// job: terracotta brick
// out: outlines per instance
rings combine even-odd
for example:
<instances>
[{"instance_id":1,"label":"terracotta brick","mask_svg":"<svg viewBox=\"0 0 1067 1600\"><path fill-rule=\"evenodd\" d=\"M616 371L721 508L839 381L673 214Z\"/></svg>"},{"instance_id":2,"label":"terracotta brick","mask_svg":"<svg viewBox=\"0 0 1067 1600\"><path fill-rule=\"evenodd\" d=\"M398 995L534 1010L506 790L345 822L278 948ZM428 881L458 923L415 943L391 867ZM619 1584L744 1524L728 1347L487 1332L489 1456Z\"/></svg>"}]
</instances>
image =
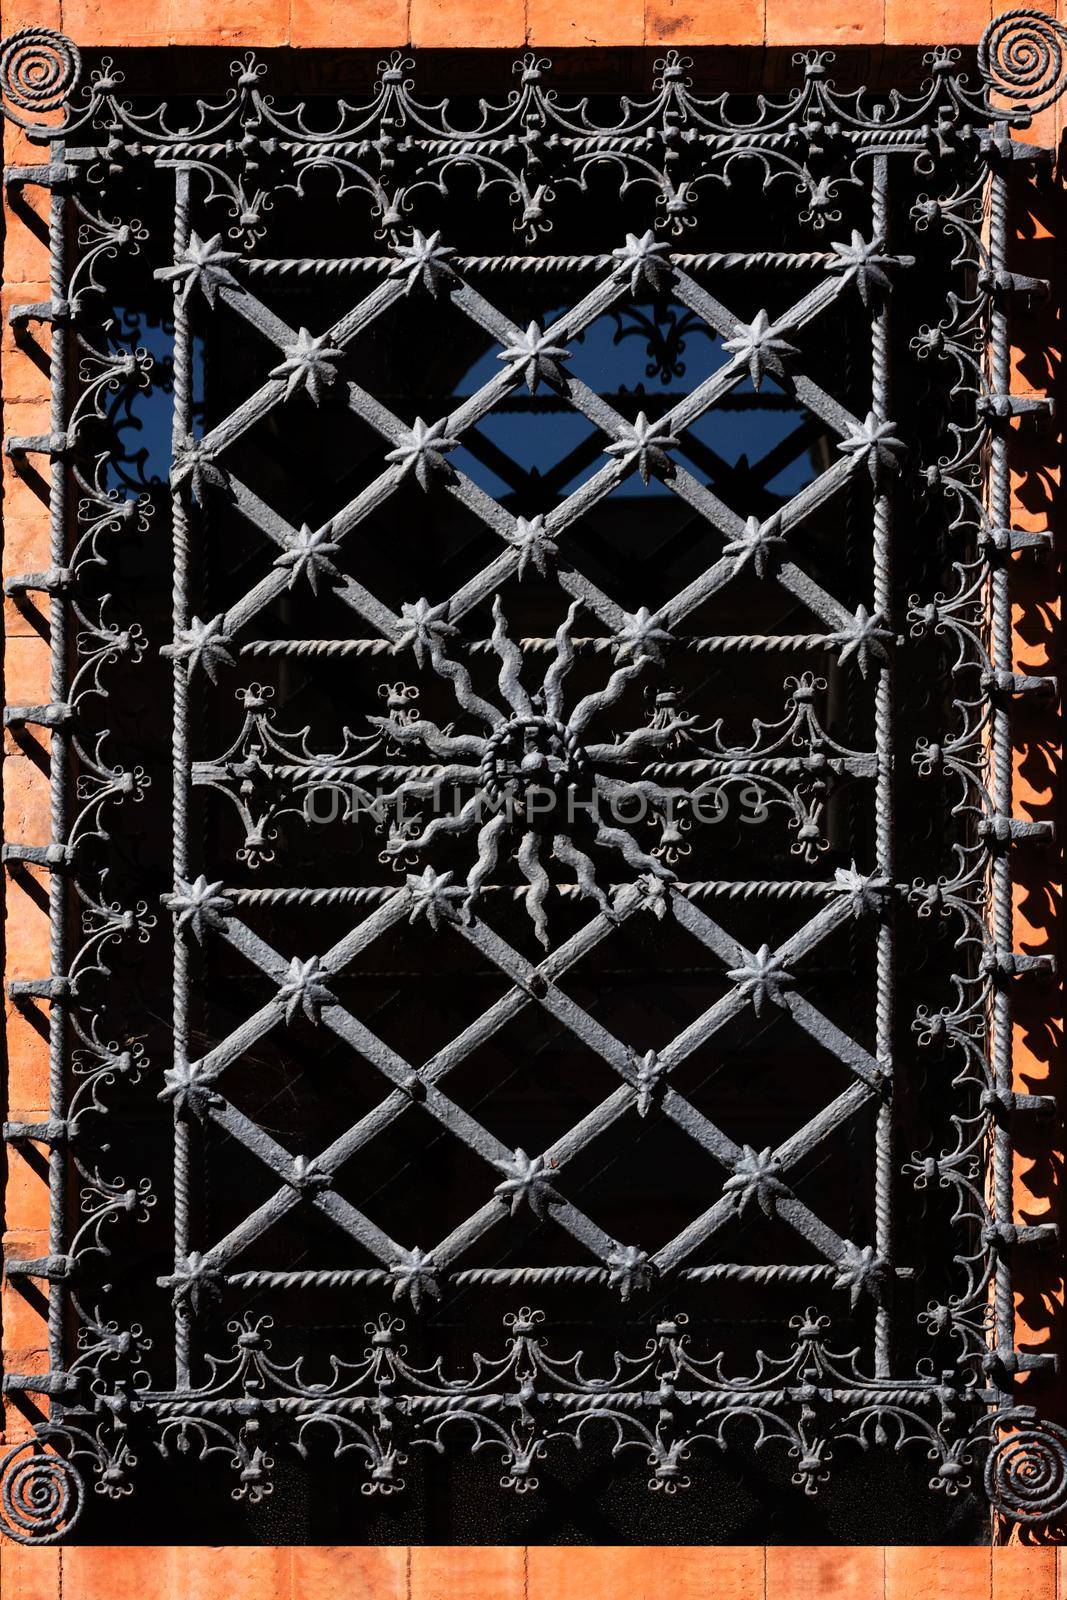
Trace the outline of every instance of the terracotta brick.
<instances>
[{"instance_id":1,"label":"terracotta brick","mask_svg":"<svg viewBox=\"0 0 1067 1600\"><path fill-rule=\"evenodd\" d=\"M47 1367L47 1329L36 1302L5 1278L0 1293L0 1310L2 1314L4 1363L9 1371L39 1371ZM41 1229L4 1232L3 1251L5 1261L32 1259L40 1255L47 1247L46 1212ZM47 1285L41 1285L42 1297L46 1295Z\"/></svg>"},{"instance_id":2,"label":"terracotta brick","mask_svg":"<svg viewBox=\"0 0 1067 1600\"><path fill-rule=\"evenodd\" d=\"M46 635L51 601L47 595L33 595L28 603L5 597L2 603L2 628L4 637L10 638Z\"/></svg>"},{"instance_id":3,"label":"terracotta brick","mask_svg":"<svg viewBox=\"0 0 1067 1600\"><path fill-rule=\"evenodd\" d=\"M991 1582L990 1549L931 1547L892 1547L885 1550L885 1577L884 1600L989 1600Z\"/></svg>"},{"instance_id":4,"label":"terracotta brick","mask_svg":"<svg viewBox=\"0 0 1067 1600\"><path fill-rule=\"evenodd\" d=\"M16 303L47 301L50 293L47 277L35 282L22 284L6 282L0 287L0 307L3 313L3 323L0 329L0 347L6 356L13 355L17 361L25 359L24 346L8 320L8 310ZM32 322L29 326L35 342L47 348L49 337L49 325ZM4 392L7 397L11 396L9 370L5 365L4 380Z\"/></svg>"},{"instance_id":5,"label":"terracotta brick","mask_svg":"<svg viewBox=\"0 0 1067 1600\"><path fill-rule=\"evenodd\" d=\"M196 45L245 45L262 49L283 44L287 41L289 22L289 0L170 0L168 39L171 44ZM133 5L137 0L126 0Z\"/></svg>"},{"instance_id":6,"label":"terracotta brick","mask_svg":"<svg viewBox=\"0 0 1067 1600\"><path fill-rule=\"evenodd\" d=\"M27 457L25 469L5 454L2 459L2 474L3 566L5 574L38 569L49 564L49 533L47 477L49 466L48 457ZM3 406L0 424L4 438L32 436L47 433L50 427L49 405L43 400L37 401L9 401Z\"/></svg>"},{"instance_id":7,"label":"terracotta brick","mask_svg":"<svg viewBox=\"0 0 1067 1600\"><path fill-rule=\"evenodd\" d=\"M49 408L46 398L23 401L5 398L3 406L3 426L5 435L29 435L48 431L49 421ZM4 470L13 471L6 457Z\"/></svg>"},{"instance_id":8,"label":"terracotta brick","mask_svg":"<svg viewBox=\"0 0 1067 1600\"><path fill-rule=\"evenodd\" d=\"M992 1556L992 1580L991 1600L1056 1600L1056 1551L1052 1549L1031 1549L1020 1547L993 1550Z\"/></svg>"},{"instance_id":9,"label":"terracotta brick","mask_svg":"<svg viewBox=\"0 0 1067 1600\"><path fill-rule=\"evenodd\" d=\"M289 1549L273 1547L221 1548L187 1547L170 1550L170 1596L181 1596L183 1600L248 1600L291 1600L305 1600L294 1595L291 1579L291 1553Z\"/></svg>"},{"instance_id":10,"label":"terracotta brick","mask_svg":"<svg viewBox=\"0 0 1067 1600\"><path fill-rule=\"evenodd\" d=\"M48 876L44 868L21 868L19 878L9 883L5 907L5 938L7 945L7 978L26 978L40 974L42 961L48 966L48 918L29 890L30 883L47 888Z\"/></svg>"},{"instance_id":11,"label":"terracotta brick","mask_svg":"<svg viewBox=\"0 0 1067 1600\"><path fill-rule=\"evenodd\" d=\"M5 576L38 570L49 565L50 533L47 508L14 473L9 466L3 485L3 498L1 503L3 547L2 569Z\"/></svg>"},{"instance_id":12,"label":"terracotta brick","mask_svg":"<svg viewBox=\"0 0 1067 1600\"><path fill-rule=\"evenodd\" d=\"M490 1595L496 1600L522 1600L524 1592L523 1547L447 1547L425 1546L410 1549L410 1584L408 1600L481 1600Z\"/></svg>"},{"instance_id":13,"label":"terracotta brick","mask_svg":"<svg viewBox=\"0 0 1067 1600\"><path fill-rule=\"evenodd\" d=\"M47 1045L28 1016L9 1003L5 1006L5 1033L7 1048L7 1115L20 1120L34 1120L48 1105L49 1082Z\"/></svg>"},{"instance_id":14,"label":"terracotta brick","mask_svg":"<svg viewBox=\"0 0 1067 1600\"><path fill-rule=\"evenodd\" d=\"M51 664L51 655L48 642L40 637L8 638L5 656L4 679L8 703L24 705L42 704L48 701Z\"/></svg>"},{"instance_id":15,"label":"terracotta brick","mask_svg":"<svg viewBox=\"0 0 1067 1600\"><path fill-rule=\"evenodd\" d=\"M719 4L717 0L645 0L645 40L647 44L673 44L681 46L712 45L739 46L762 42L765 29L765 0L734 0L728 5Z\"/></svg>"},{"instance_id":16,"label":"terracotta brick","mask_svg":"<svg viewBox=\"0 0 1067 1600\"><path fill-rule=\"evenodd\" d=\"M561 6L557 0L527 0L527 36L530 44L538 47L589 46L608 44L615 46L641 45L644 38L644 0L583 0L576 6Z\"/></svg>"},{"instance_id":17,"label":"terracotta brick","mask_svg":"<svg viewBox=\"0 0 1067 1600\"><path fill-rule=\"evenodd\" d=\"M53 1600L61 1593L60 1552L57 1548L32 1548L5 1542L0 1547L0 1595L5 1600Z\"/></svg>"},{"instance_id":18,"label":"terracotta brick","mask_svg":"<svg viewBox=\"0 0 1067 1600\"><path fill-rule=\"evenodd\" d=\"M64 29L82 46L119 46L125 43L164 45L168 39L169 0L87 0L63 0Z\"/></svg>"},{"instance_id":19,"label":"terracotta brick","mask_svg":"<svg viewBox=\"0 0 1067 1600\"><path fill-rule=\"evenodd\" d=\"M407 1600L407 1548L402 1546L369 1547L352 1546L348 1547L301 1547L292 1549L292 1587L294 1600L379 1600Z\"/></svg>"},{"instance_id":20,"label":"terracotta brick","mask_svg":"<svg viewBox=\"0 0 1067 1600\"><path fill-rule=\"evenodd\" d=\"M138 1600L160 1600L174 1592L170 1576L172 1551L134 1546L96 1547L71 1546L63 1551L62 1576L62 1593L65 1600L117 1600L121 1597L136 1596Z\"/></svg>"},{"instance_id":21,"label":"terracotta brick","mask_svg":"<svg viewBox=\"0 0 1067 1600\"><path fill-rule=\"evenodd\" d=\"M530 1547L528 1554L528 1600L553 1600L568 1594L584 1600L661 1600L668 1594L672 1600L746 1600L764 1600L763 1568L764 1554L761 1548L643 1547Z\"/></svg>"},{"instance_id":22,"label":"terracotta brick","mask_svg":"<svg viewBox=\"0 0 1067 1600\"><path fill-rule=\"evenodd\" d=\"M4 354L4 380L5 398L8 403L47 400L49 393L49 374L22 348L17 345L13 333L10 341L13 348ZM36 329L28 334L29 339L37 342ZM47 352L43 351L42 360L47 362Z\"/></svg>"},{"instance_id":23,"label":"terracotta brick","mask_svg":"<svg viewBox=\"0 0 1067 1600\"><path fill-rule=\"evenodd\" d=\"M5 38L23 27L50 27L56 29L62 29L61 0L4 0L0 17Z\"/></svg>"},{"instance_id":24,"label":"terracotta brick","mask_svg":"<svg viewBox=\"0 0 1067 1600\"><path fill-rule=\"evenodd\" d=\"M47 1182L41 1170L45 1154L44 1146L32 1146L27 1149L13 1146L8 1157L8 1167L5 1197L7 1220L11 1229L37 1231L47 1226L48 1204Z\"/></svg>"},{"instance_id":25,"label":"terracotta brick","mask_svg":"<svg viewBox=\"0 0 1067 1600\"><path fill-rule=\"evenodd\" d=\"M524 0L429 0L410 0L410 43L427 47L444 47L477 44L480 48L520 47L525 43L526 29Z\"/></svg>"},{"instance_id":26,"label":"terracotta brick","mask_svg":"<svg viewBox=\"0 0 1067 1600\"><path fill-rule=\"evenodd\" d=\"M47 774L42 773L30 757L22 753L7 755L3 765L4 838L13 841L31 843L47 842L49 835L49 784Z\"/></svg>"},{"instance_id":27,"label":"terracotta brick","mask_svg":"<svg viewBox=\"0 0 1067 1600\"><path fill-rule=\"evenodd\" d=\"M355 8L346 0L292 0L290 15L290 43L294 46L317 47L342 46L347 48L366 47L402 47L408 40L408 0L364 0Z\"/></svg>"},{"instance_id":28,"label":"terracotta brick","mask_svg":"<svg viewBox=\"0 0 1067 1600\"><path fill-rule=\"evenodd\" d=\"M884 0L833 0L832 4L813 8L810 0L766 0L766 41L768 45L859 44L881 44L884 33Z\"/></svg>"},{"instance_id":29,"label":"terracotta brick","mask_svg":"<svg viewBox=\"0 0 1067 1600\"><path fill-rule=\"evenodd\" d=\"M991 17L990 0L927 0L921 5L916 5L913 0L885 0L885 40L886 44L942 43L974 44L979 40Z\"/></svg>"},{"instance_id":30,"label":"terracotta brick","mask_svg":"<svg viewBox=\"0 0 1067 1600\"><path fill-rule=\"evenodd\" d=\"M766 1550L768 1595L804 1595L816 1600L866 1600L867 1595L881 1594L883 1578L883 1550L877 1547L829 1548L809 1547L777 1547Z\"/></svg>"},{"instance_id":31,"label":"terracotta brick","mask_svg":"<svg viewBox=\"0 0 1067 1600\"><path fill-rule=\"evenodd\" d=\"M9 285L47 281L49 270L49 254L47 242L40 234L48 215L50 202L47 192L39 188L28 186L17 191L17 201L6 212L3 246L4 282ZM40 147L20 150L16 141L5 135L4 156L7 164L38 163L47 158ZM27 213L33 213L40 221L40 226L27 219Z\"/></svg>"}]
</instances>

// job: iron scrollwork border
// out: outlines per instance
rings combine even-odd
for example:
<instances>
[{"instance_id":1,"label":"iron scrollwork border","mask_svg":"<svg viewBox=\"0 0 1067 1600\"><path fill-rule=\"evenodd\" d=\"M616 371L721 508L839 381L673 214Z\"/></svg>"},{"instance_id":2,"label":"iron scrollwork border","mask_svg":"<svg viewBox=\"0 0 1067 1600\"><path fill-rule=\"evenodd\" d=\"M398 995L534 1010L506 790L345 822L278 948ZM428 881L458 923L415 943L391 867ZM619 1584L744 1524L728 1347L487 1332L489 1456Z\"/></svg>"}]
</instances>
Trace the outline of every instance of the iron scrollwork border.
<instances>
[{"instance_id":1,"label":"iron scrollwork border","mask_svg":"<svg viewBox=\"0 0 1067 1600\"><path fill-rule=\"evenodd\" d=\"M1015 1351L1011 1256L1027 1232L1013 1221L1010 1141L1000 1114L1012 1100L1010 986L1032 959L1013 950L1009 852L993 852L980 981L922 1024L928 1036L953 1039L985 1098L982 1124L959 1129L958 1147L920 1165L912 1176L965 1190L975 1150L991 1146L991 1198L969 1197L984 1219L984 1260L958 1304L931 1308L930 1317L954 1320L964 1353L985 1373L982 1387L924 1373L908 1381L869 1378L831 1345L819 1318L797 1318L793 1355L733 1381L691 1347L682 1318L657 1322L643 1351L619 1355L611 1379L587 1378L578 1358L555 1355L532 1309L509 1316L500 1353L465 1382L408 1363L401 1322L388 1315L369 1325L365 1361L338 1368L331 1386L306 1384L298 1368L274 1364L264 1322L237 1323L232 1361L217 1364L210 1386L185 1395L153 1393L144 1369L141 1330L121 1327L73 1294L79 1257L108 1254L106 1224L152 1205L151 1185L80 1167L84 1223L71 1237L65 1219L68 1161L78 1158L78 1122L105 1109L109 1088L146 1070L136 1053L119 1048L81 1000L119 942L143 940L155 911L110 901L101 878L77 879L85 844L147 781L103 741L89 750L79 744L79 705L105 687L114 694L145 648L142 637L84 599L78 576L133 525L147 526L149 506L108 486L102 463L72 465L80 420L144 376L137 359L99 359L72 412L67 397L72 364L79 356L74 306L95 284L94 263L138 244L136 225L81 211L79 282L67 279L73 140L105 117L111 141L90 159L120 162L128 147L193 161L199 149L260 125L308 145L329 143L263 98L259 64L246 57L224 102L203 106L195 134L124 100L120 76L107 61L84 84L77 46L49 29L25 29L0 48L4 115L49 151L46 163L7 171L7 181L50 190L51 301L17 311L51 324L51 418L47 436L6 440L6 452L49 462L51 567L7 580L7 593L46 592L51 598L52 679L47 705L6 707L5 724L41 726L51 738L52 837L43 845L5 845L5 857L50 870L51 973L7 986L14 1002L49 1001L52 1102L46 1126L7 1124L5 1138L48 1146L52 1224L47 1258L5 1264L8 1276L49 1282L49 1372L36 1376L7 1373L5 1391L47 1396L52 1415L33 1437L10 1446L0 1475L0 1519L11 1538L40 1544L70 1535L88 1489L119 1500L132 1490L138 1440L152 1430L162 1453L189 1446L231 1458L239 1477L234 1493L255 1500L270 1492L270 1437L281 1396L298 1449L316 1428L365 1458L367 1494L399 1489L406 1452L418 1444L440 1448L444 1430L463 1421L500 1453L507 1487L531 1489L550 1434L578 1439L593 1419L614 1426L617 1445L646 1451L653 1489L683 1487L689 1446L747 1417L761 1440L781 1439L795 1462L794 1482L811 1494L828 1474L830 1436L926 1448L934 1487L955 1494L982 1469L989 1504L1017 1522L1049 1522L1067 1509L1067 1434L1015 1402L1012 1378L1032 1360ZM932 52L929 84L913 99L893 96L868 118L860 100L836 100L821 52L799 56L805 85L779 106L766 101L756 128L725 122L720 103L695 100L676 54L661 62L652 102L627 104L617 127L593 130L582 107L561 108L541 85L543 62L521 62L521 85L476 134L456 134L443 107L431 112L415 100L402 58L385 63L372 105L345 108L332 139L378 150L380 175L367 181L393 249L404 213L390 176L390 138L412 124L432 159L491 160L514 189L520 234L536 238L550 201L539 174L538 135L554 127L566 160L650 161L651 129L662 135L655 179L666 237L684 241L691 199L674 178L678 129L717 143L726 161L788 149L803 189L803 143L831 124L842 139L896 141L920 159L932 138L974 137L976 179L990 206L982 295L989 350L976 356L965 311L936 332L968 371L977 396L976 419L953 459L930 459L927 477L974 524L983 556L957 595L917 603L912 626L948 629L983 670L983 708L924 758L977 799L986 836L1003 842L1027 827L1012 816L1009 699L1048 686L1014 672L1007 552L1042 539L1012 528L1005 416L1012 415L1006 310L1008 182L1013 130L1056 99L1067 80L1067 28L1042 13L1015 10L992 22L979 47L979 84L970 85L950 50ZM914 890L968 918L967 885L979 868L969 863L962 876ZM930 220L963 233L974 226L974 193L932 205ZM990 465L984 502L964 469L988 443ZM84 937L71 949L68 898L77 881ZM976 577L988 591L988 641L971 605ZM208 1290L188 1261L178 1291L188 1299ZM82 1332L72 1360L64 1332L73 1297ZM242 195L238 227L255 231L257 196ZM418 1312L419 1263L400 1285ZM993 1314L989 1338L980 1297L992 1286ZM991 783L979 782L988 729ZM990 1046L976 1047L989 1015ZM826 201L810 183L812 208Z\"/></svg>"}]
</instances>

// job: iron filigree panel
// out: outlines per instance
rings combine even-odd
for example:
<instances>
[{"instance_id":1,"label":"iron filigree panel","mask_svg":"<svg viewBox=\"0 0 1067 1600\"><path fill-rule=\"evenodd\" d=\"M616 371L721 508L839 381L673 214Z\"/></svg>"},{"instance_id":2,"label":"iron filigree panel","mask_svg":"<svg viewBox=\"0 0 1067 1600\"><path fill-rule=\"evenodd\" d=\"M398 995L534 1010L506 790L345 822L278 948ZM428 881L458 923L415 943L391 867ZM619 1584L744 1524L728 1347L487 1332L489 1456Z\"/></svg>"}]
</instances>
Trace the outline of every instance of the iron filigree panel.
<instances>
[{"instance_id":1,"label":"iron filigree panel","mask_svg":"<svg viewBox=\"0 0 1067 1600\"><path fill-rule=\"evenodd\" d=\"M472 1444L504 1489L527 1492L573 1448L639 1462L650 1488L670 1497L723 1450L783 1462L787 1495L824 1495L865 1451L910 1461L934 1494L973 1496L1024 1522L1062 1510L1067 1463L1061 1434L1017 1401L1016 1376L1042 1364L1014 1348L1012 1262L1049 1233L1014 1220L1012 1123L1045 1107L1012 1089L1012 989L1045 959L1012 948L1012 847L1046 830L1011 810L1011 702L1051 687L1013 667L1009 591L1014 556L1048 541L1010 526L1012 419L1045 405L1010 393L1008 313L1042 286L1011 271L1007 197L1048 155L1012 138L1063 83L1063 29L1023 11L992 25L974 64L935 50L912 89L835 87L826 52L799 54L792 89L752 99L700 91L702 64L665 55L647 98L568 98L530 55L499 99L426 103L397 56L361 100L273 95L262 63L242 58L227 90L152 104L107 60L84 76L73 44L43 29L10 38L0 60L5 113L46 148L6 181L51 192L51 298L11 317L51 325L51 431L4 447L50 487L52 566L5 585L51 597L52 702L6 708L6 725L51 736L53 837L4 854L51 871L52 972L8 987L20 1006L49 1003L53 1098L47 1125L7 1124L6 1139L48 1149L53 1231L46 1259L6 1262L9 1280L48 1283L49 1371L6 1374L5 1392L48 1413L4 1463L3 1522L16 1539L66 1537L87 1494L124 1504L148 1458L232 1466L236 1500L263 1502L284 1455L332 1455L365 1495L389 1496Z\"/></svg>"}]
</instances>

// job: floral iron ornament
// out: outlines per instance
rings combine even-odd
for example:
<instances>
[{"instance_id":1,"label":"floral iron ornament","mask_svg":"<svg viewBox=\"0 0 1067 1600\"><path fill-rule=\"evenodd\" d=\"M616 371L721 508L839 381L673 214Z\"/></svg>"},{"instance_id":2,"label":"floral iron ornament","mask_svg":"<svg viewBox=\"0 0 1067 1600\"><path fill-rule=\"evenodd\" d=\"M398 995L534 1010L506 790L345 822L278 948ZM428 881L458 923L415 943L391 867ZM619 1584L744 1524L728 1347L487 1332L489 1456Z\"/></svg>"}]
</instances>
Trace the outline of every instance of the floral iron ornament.
<instances>
[{"instance_id":1,"label":"floral iron ornament","mask_svg":"<svg viewBox=\"0 0 1067 1600\"><path fill-rule=\"evenodd\" d=\"M242 1508L263 1504L285 1455L357 1465L361 1496L390 1496L452 1449L496 1453L503 1488L530 1493L568 1447L639 1461L657 1511L697 1479L703 1449L784 1448L797 1496L831 1495L859 1452L892 1450L918 1465L931 1491L1036 1526L1067 1510L1066 1435L1038 1415L1043 1356L1015 1348L1014 1269L1051 1231L1017 1223L1012 1207L1013 1125L1049 1108L1012 1087L1013 989L1049 962L1011 947L1012 854L1043 835L1012 812L1011 704L1051 686L1011 660L1011 555L1048 541L1011 525L1011 419L1042 404L1010 393L1006 299L1041 287L1012 270L1006 222L1010 185L1044 157L1011 135L1063 89L1067 30L1048 15L1015 10L991 24L972 64L941 48L916 93L838 91L826 52L804 52L788 95L701 98L676 52L659 62L649 98L563 104L529 55L510 94L471 117L418 99L406 60L386 61L367 101L283 99L248 55L222 98L147 103L110 60L84 66L75 44L46 29L23 29L0 47L3 112L44 149L6 181L50 191L50 299L10 311L17 325L50 324L50 431L4 441L14 470L47 479L52 547L45 570L8 578L7 598L49 595L53 671L47 704L6 707L11 737L49 736L52 836L3 847L50 877L51 970L7 985L14 1006L47 1005L52 1097L46 1121L6 1123L7 1142L46 1148L53 1205L47 1253L5 1263L13 1287L48 1283L48 1371L5 1374L5 1393L49 1413L2 1458L0 1520L12 1538L41 1543L100 1528L136 1488L145 1454L228 1467ZM494 1059L543 1089L541 1045L524 1061L504 1031L519 1018L592 1065L579 1113L570 1101L508 1133L464 1081ZM804 1048L802 1126L739 1134L701 1063L726 1076L737 1038L785 1063ZM478 341L471 385L441 397L432 359L386 396L364 338L425 316ZM450 1036L406 1043L360 984L418 983L473 962L477 1007ZM357 1189L384 1141L419 1136L469 1170L462 1217L414 1180L408 1210ZM487 419L523 431L545 415L581 425L577 457L536 476L506 442L478 474ZM695 1009L658 1007L651 1040L617 996L661 947L700 993ZM290 257L280 216L322 222L324 184L362 254ZM335 858L309 825L311 801L333 785L378 802ZM724 414L791 419L765 461L721 456ZM635 386L590 372L603 319L648 356ZM158 471L129 440L146 390L169 407L171 454ZM663 1228L597 1186L620 1141L626 1187L687 1209ZM132 572L166 550L172 618L139 622ZM409 526L472 528L473 572L404 542ZM165 304L174 335L162 358L123 323L137 293ZM763 1349L717 1349L724 1305L758 1303ZM854 1205L809 1181L844 1145L863 1150ZM300 1085L331 1053L326 1070L360 1095L315 1120ZM624 501L652 562L585 534ZM708 814L743 795L761 834L718 847ZM126 836L141 804L170 843L166 880ZM161 660L172 681L171 717L143 717L139 673ZM249 1098L275 1051L287 1062L285 1119ZM700 1165L692 1199L653 1147L660 1134ZM736 250L730 198L749 184L766 197ZM345 1297L297 1359L317 1295ZM907 963L925 936L934 951L914 1007ZM214 1179L220 1147L257 1176L247 1186ZM233 331L256 340L255 380L229 357ZM442 782L461 796L449 816L420 814ZM565 1354L554 1324L582 1325L586 1355ZM382 581L381 512L403 576ZM732 733L734 702L758 705L747 740ZM505 1335L483 1334L486 1303L501 1304ZM819 986L845 966L848 1007ZM273 498L294 460L302 494ZM349 427L370 444L352 476ZM149 1175L158 1133L173 1147Z\"/></svg>"}]
</instances>

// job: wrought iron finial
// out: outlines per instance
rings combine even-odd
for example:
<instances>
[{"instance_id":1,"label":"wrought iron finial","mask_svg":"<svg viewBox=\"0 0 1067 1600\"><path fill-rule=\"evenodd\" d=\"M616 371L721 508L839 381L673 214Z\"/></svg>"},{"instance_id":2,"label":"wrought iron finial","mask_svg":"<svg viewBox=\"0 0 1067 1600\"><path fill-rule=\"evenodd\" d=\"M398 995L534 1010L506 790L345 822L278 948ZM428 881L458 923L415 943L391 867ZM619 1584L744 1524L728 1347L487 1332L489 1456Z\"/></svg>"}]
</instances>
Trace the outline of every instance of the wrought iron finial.
<instances>
[{"instance_id":1,"label":"wrought iron finial","mask_svg":"<svg viewBox=\"0 0 1067 1600\"><path fill-rule=\"evenodd\" d=\"M979 69L990 91L1023 105L1032 113L1045 109L1057 100L1067 86L1067 61L1065 55L1067 28L1053 16L1027 8L1020 8L995 17L983 34L978 53Z\"/></svg>"}]
</instances>

